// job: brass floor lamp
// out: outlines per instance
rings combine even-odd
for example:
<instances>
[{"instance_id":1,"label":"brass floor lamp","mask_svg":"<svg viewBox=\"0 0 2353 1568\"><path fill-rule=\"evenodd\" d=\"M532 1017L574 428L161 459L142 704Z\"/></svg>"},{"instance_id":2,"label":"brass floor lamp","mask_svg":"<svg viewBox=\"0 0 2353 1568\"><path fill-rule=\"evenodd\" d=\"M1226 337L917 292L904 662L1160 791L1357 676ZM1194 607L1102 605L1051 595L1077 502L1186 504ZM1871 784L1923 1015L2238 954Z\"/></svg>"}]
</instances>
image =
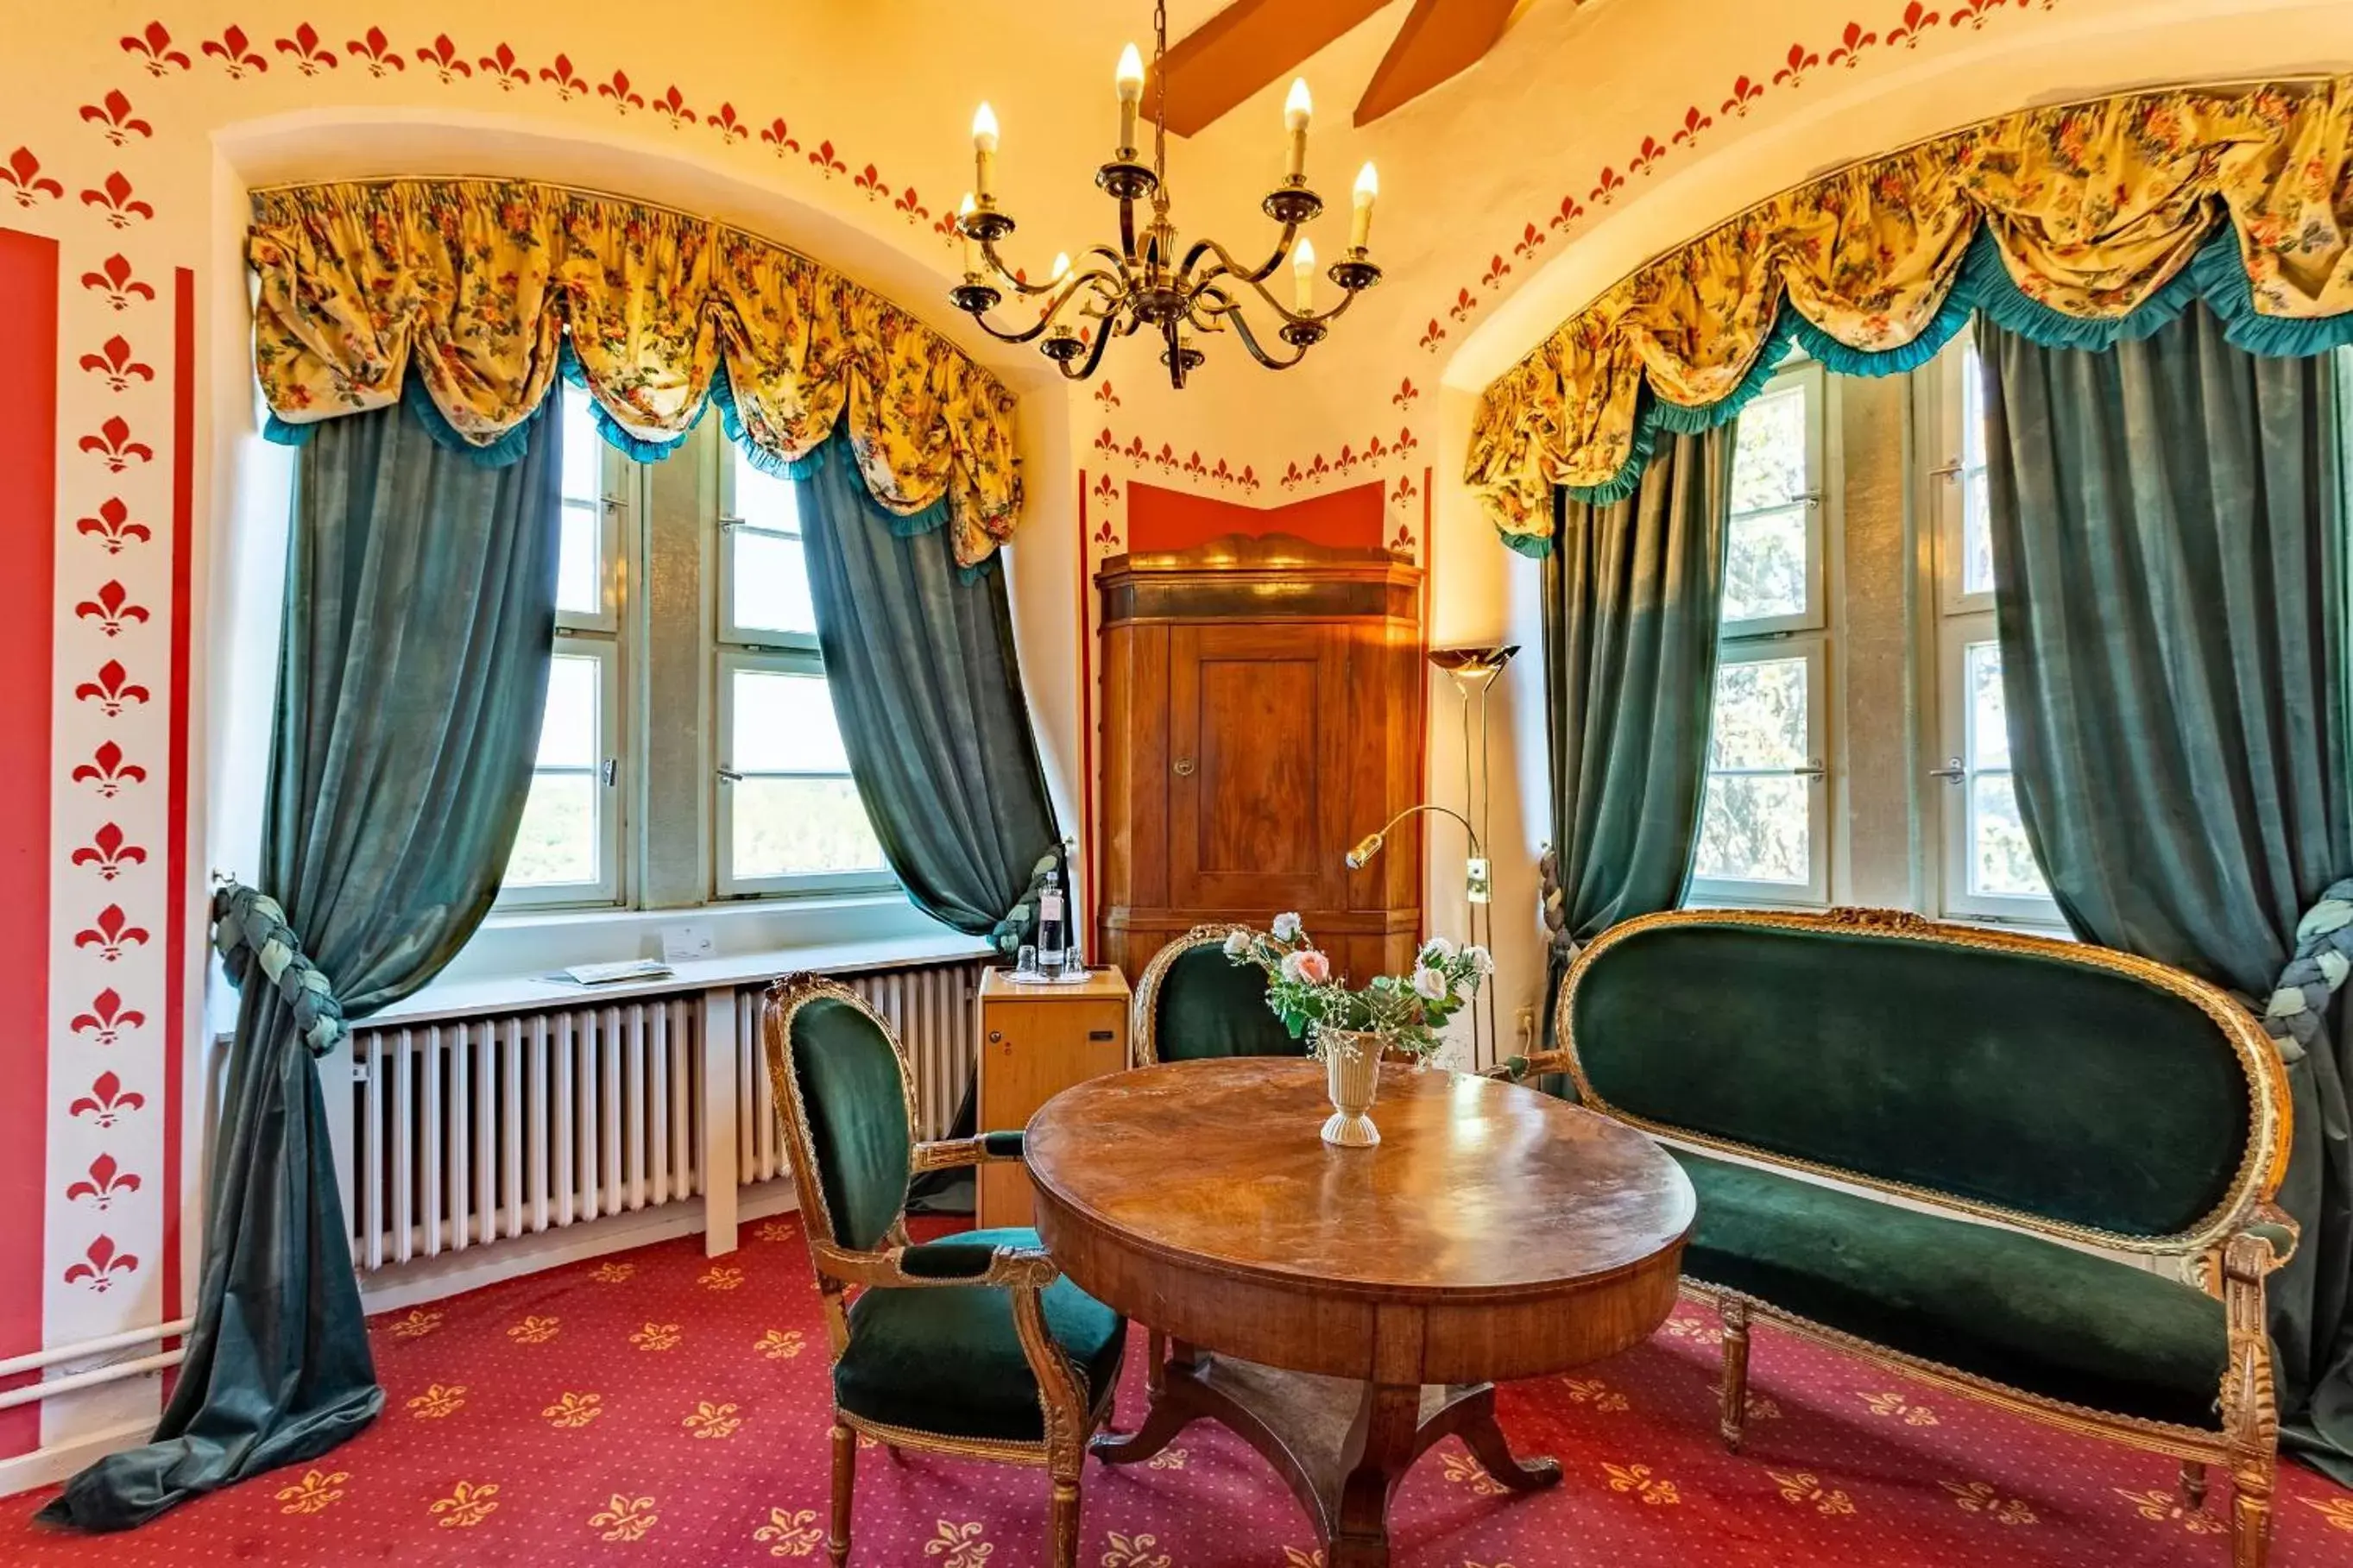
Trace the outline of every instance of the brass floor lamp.
<instances>
[{"instance_id":1,"label":"brass floor lamp","mask_svg":"<svg viewBox=\"0 0 2353 1568\"><path fill-rule=\"evenodd\" d=\"M1517 645L1432 649L1428 657L1432 665L1447 674L1461 700L1465 794L1463 811L1428 802L1407 807L1351 848L1345 859L1350 869L1359 868L1381 850L1387 833L1402 818L1419 812L1433 812L1461 821L1470 840L1470 856L1466 863L1466 898L1471 912L1466 939L1493 951L1490 868L1485 847L1489 839L1488 699L1498 675L1518 650ZM1483 990L1472 1003L1474 1057L1482 1041L1484 1060L1474 1061L1474 1067L1490 1066L1498 1059L1494 1000ZM1473 719L1474 695L1476 699L1475 744Z\"/></svg>"}]
</instances>

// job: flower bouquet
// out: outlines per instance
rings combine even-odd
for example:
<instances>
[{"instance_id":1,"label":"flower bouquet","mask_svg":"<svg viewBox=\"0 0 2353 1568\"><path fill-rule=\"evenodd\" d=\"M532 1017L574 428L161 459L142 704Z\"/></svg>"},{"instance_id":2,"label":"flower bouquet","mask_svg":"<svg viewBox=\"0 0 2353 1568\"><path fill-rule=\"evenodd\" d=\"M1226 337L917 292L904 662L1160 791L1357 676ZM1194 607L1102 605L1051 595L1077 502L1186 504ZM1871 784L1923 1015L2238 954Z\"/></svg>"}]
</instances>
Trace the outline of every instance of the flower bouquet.
<instances>
[{"instance_id":1,"label":"flower bouquet","mask_svg":"<svg viewBox=\"0 0 2353 1568\"><path fill-rule=\"evenodd\" d=\"M1366 1115L1377 1089L1377 1067L1384 1053L1394 1051L1425 1065L1441 1046L1439 1031L1471 998L1493 967L1489 953L1477 944L1460 948L1441 936L1425 941L1409 974L1377 976L1359 988L1335 978L1329 956L1314 946L1297 913L1276 915L1269 932L1235 931L1223 947L1231 963L1256 965L1268 974L1267 1002L1294 1038L1305 1038L1311 1055L1324 1060L1335 1113L1323 1129L1324 1141L1346 1148L1377 1144L1379 1134Z\"/></svg>"}]
</instances>

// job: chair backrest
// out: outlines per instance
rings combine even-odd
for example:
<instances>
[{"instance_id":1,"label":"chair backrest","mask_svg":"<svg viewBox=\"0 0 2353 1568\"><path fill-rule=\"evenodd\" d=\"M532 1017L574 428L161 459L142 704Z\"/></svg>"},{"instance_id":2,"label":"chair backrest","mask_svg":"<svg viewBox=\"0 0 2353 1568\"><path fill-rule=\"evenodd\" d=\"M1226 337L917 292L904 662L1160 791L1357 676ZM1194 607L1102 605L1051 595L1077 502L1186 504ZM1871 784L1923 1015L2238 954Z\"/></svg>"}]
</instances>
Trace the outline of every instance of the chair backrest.
<instances>
[{"instance_id":1,"label":"chair backrest","mask_svg":"<svg viewBox=\"0 0 2353 1568\"><path fill-rule=\"evenodd\" d=\"M1587 1104L1680 1140L1941 1201L2060 1235L2154 1251L2209 1246L2275 1186L2285 1158L2287 1089L2277 1054L2252 1015L2215 986L2162 964L2094 946L1941 924L1888 910L1835 910L1827 915L1694 910L1637 918L1597 937L1574 963L1558 1002L1556 1028Z\"/></svg>"},{"instance_id":2,"label":"chair backrest","mask_svg":"<svg viewBox=\"0 0 2353 1568\"><path fill-rule=\"evenodd\" d=\"M792 975L771 985L764 1001L763 1037L772 1091L786 1132L788 1157L803 1203L805 1225L813 1237L852 1250L870 1250L884 1243L904 1209L913 1164L913 1089L903 1053L888 1026L857 994L834 982Z\"/></svg>"},{"instance_id":3,"label":"chair backrest","mask_svg":"<svg viewBox=\"0 0 2353 1568\"><path fill-rule=\"evenodd\" d=\"M1252 928L1235 924L1204 924L1168 943L1150 961L1139 980L1132 1002L1131 1034L1138 1064L1216 1058L1305 1055L1306 1042L1293 1039L1266 1003L1267 977L1256 965L1233 963L1222 951L1228 935Z\"/></svg>"}]
</instances>

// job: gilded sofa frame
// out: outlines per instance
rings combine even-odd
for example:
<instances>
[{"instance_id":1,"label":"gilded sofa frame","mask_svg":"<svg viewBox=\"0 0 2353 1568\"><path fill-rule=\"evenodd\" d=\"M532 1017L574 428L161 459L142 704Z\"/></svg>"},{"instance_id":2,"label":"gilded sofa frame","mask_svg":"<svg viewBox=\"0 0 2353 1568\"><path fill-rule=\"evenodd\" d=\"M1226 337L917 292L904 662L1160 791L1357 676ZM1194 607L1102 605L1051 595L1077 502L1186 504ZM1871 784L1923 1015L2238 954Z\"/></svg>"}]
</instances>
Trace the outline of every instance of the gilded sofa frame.
<instances>
[{"instance_id":1,"label":"gilded sofa frame","mask_svg":"<svg viewBox=\"0 0 2353 1568\"><path fill-rule=\"evenodd\" d=\"M1749 1324L1755 1318L1926 1382L2082 1434L2102 1436L2180 1460L2183 1498L2192 1509L2203 1507L2208 1464L2227 1466L2233 1480L2233 1568L2262 1568L2267 1558L2276 1469L2277 1420L2265 1309L2265 1279L2294 1253L2297 1226L2273 1201L2285 1169L2290 1143L2290 1089L2277 1049L2252 1014L2221 988L2160 963L2087 944L1932 921L1906 911L1841 908L1823 913L1692 909L1636 917L1587 943L1570 966L1555 1006L1556 1048L1514 1062L1512 1076L1566 1071L1587 1107L1638 1128L1695 1148L1835 1181L2024 1230L2060 1242L2196 1259L2200 1284L2224 1303L2227 1340L2221 1432L2087 1409L1884 1347L1776 1308L1770 1302L1686 1276L1684 1293L1715 1305L1722 1314L1724 1363L1718 1429L1728 1448L1739 1450L1746 1423ZM2213 1020L2247 1078L2250 1120L2245 1152L2222 1202L2189 1229L2162 1237L2121 1235L1793 1158L1639 1117L1615 1107L1596 1092L1578 1058L1572 1021L1576 991L1588 967L1620 941L1661 927L1701 924L1850 934L2031 956L2123 974L2189 1001Z\"/></svg>"},{"instance_id":2,"label":"gilded sofa frame","mask_svg":"<svg viewBox=\"0 0 2353 1568\"><path fill-rule=\"evenodd\" d=\"M1233 933L1257 934L1257 929L1245 923L1211 922L1196 925L1181 936L1167 942L1150 960L1138 979L1132 995L1130 1032L1134 1067L1158 1066L1156 1019L1160 994L1169 972L1178 958L1198 948L1222 944Z\"/></svg>"},{"instance_id":3,"label":"gilded sofa frame","mask_svg":"<svg viewBox=\"0 0 2353 1568\"><path fill-rule=\"evenodd\" d=\"M841 1246L826 1197L794 1061L792 1022L798 1009L819 998L846 1004L871 1019L890 1044L898 1066L912 1151L908 1174L1019 1158L990 1152L984 1138L919 1142L916 1089L904 1047L890 1026L864 999L844 984L812 975L787 975L768 987L762 1008L764 1053L827 1322L829 1370L849 1344L849 1299L851 1289L992 1286L1010 1291L1017 1335L1039 1390L1043 1437L1038 1441L965 1437L870 1421L835 1405L831 1430L832 1484L828 1556L835 1568L846 1563L849 1549L857 1441L861 1434L891 1447L1043 1468L1050 1479L1048 1561L1057 1568L1075 1568L1079 1542L1081 1472L1088 1441L1110 1414L1116 1394L1115 1380L1089 1401L1083 1375L1055 1342L1045 1320L1041 1295L1060 1273L1043 1248L996 1247L985 1272L942 1278L907 1273L903 1260L911 1244L902 1209L880 1246L866 1251Z\"/></svg>"}]
</instances>

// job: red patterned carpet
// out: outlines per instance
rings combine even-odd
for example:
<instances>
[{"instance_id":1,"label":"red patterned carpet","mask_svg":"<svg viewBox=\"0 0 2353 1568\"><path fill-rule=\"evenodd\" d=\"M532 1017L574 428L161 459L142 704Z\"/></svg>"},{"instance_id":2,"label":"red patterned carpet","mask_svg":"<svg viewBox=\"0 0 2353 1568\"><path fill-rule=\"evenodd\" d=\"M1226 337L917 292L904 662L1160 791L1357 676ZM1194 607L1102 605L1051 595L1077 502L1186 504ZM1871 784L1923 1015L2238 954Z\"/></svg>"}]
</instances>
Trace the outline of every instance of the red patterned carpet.
<instances>
[{"instance_id":1,"label":"red patterned carpet","mask_svg":"<svg viewBox=\"0 0 2353 1568\"><path fill-rule=\"evenodd\" d=\"M186 1508L128 1536L88 1540L37 1531L27 1522L42 1494L9 1500L0 1524L0 1563L189 1568L222 1563L741 1565L824 1558L827 1373L819 1311L797 1224L780 1219L752 1227L739 1254L712 1265L687 1240L527 1279L373 1322L388 1407L372 1430L314 1466L292 1468ZM1650 1344L1576 1375L1505 1389L1501 1412L1520 1450L1556 1454L1568 1479L1550 1492L1508 1499L1451 1442L1424 1459L1397 1497L1398 1568L1739 1568L1787 1564L2201 1565L2228 1563L2219 1514L2185 1514L2172 1494L2172 1463L2056 1433L1757 1329L1753 1387L1763 1401L1746 1457L1727 1456L1715 1440L1715 1322L1687 1304ZM1149 1467L1087 1470L1082 1563L1092 1568L1306 1568L1318 1563L1303 1514L1257 1457L1221 1431L1196 1426ZM1040 1563L1045 1499L1039 1472L917 1458L897 1464L878 1449L861 1458L854 1563L886 1568L1030 1568ZM2284 1470L2275 1563L2286 1568L2353 1563L2353 1496L2293 1466ZM1141 1409L1141 1368L1132 1360L1120 1411Z\"/></svg>"}]
</instances>

